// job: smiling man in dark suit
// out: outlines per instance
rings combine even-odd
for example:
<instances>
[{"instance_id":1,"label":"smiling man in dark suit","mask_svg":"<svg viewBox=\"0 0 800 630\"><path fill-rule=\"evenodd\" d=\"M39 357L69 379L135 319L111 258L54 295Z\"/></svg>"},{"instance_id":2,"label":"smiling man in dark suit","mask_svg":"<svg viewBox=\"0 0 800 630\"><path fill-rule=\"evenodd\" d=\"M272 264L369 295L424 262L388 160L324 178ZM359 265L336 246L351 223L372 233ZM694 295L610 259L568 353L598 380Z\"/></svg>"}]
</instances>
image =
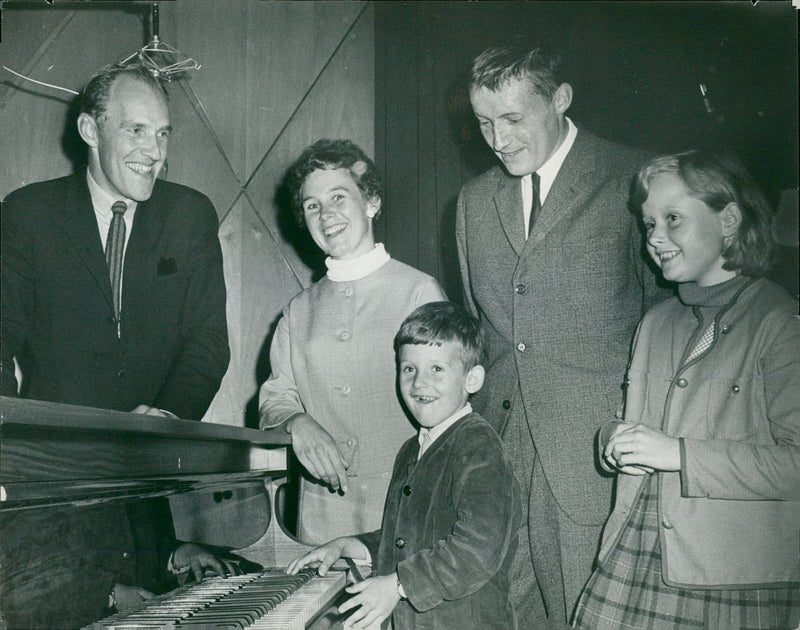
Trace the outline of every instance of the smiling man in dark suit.
<instances>
[{"instance_id":1,"label":"smiling man in dark suit","mask_svg":"<svg viewBox=\"0 0 800 630\"><path fill-rule=\"evenodd\" d=\"M27 186L11 193L2 206L2 351L0 369L1 394L200 421L217 391L229 361L225 307L226 297L216 212L207 197L187 187L156 179L166 160L170 122L165 90L144 67L108 66L92 77L83 94L77 130L88 147L88 168L70 176ZM109 592L121 608L162 587L170 550L176 550L171 519L164 499L141 502L114 502L82 508L3 515L4 614L11 626L68 627L90 622L103 614ZM210 567L225 570L215 557L199 547L184 544L172 555L173 566ZM26 575L25 567L43 567L49 574ZM15 378L14 358L21 366L22 383Z\"/></svg>"},{"instance_id":2,"label":"smiling man in dark suit","mask_svg":"<svg viewBox=\"0 0 800 630\"><path fill-rule=\"evenodd\" d=\"M591 572L603 524L611 508L611 479L602 476L594 461L594 432L613 415L619 403L631 337L647 306L662 297L640 253L641 238L636 221L627 211L627 186L646 155L628 147L612 144L578 128L566 115L574 92L562 78L559 54L514 41L511 45L487 49L473 62L469 98L485 139L502 163L467 183L460 193L457 215L457 244L467 304L484 325L487 333L487 383L477 407L502 435L528 502L512 583L512 596L521 628L561 627L568 623L580 593Z\"/></svg>"}]
</instances>

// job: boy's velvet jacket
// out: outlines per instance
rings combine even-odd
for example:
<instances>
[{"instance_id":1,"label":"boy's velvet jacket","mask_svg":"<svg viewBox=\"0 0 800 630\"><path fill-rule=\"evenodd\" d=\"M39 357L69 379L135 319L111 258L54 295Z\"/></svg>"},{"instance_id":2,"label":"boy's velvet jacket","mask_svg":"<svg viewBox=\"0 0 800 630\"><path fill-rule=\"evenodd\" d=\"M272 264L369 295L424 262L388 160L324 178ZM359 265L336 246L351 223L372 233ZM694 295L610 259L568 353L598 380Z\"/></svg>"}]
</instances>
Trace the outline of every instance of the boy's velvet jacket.
<instances>
[{"instance_id":1,"label":"boy's velvet jacket","mask_svg":"<svg viewBox=\"0 0 800 630\"><path fill-rule=\"evenodd\" d=\"M509 591L510 568L517 544L517 535L521 520L520 491L503 453L499 436L479 415L472 413L461 419L443 433L417 461L419 446L416 436L406 442L398 454L384 509L382 530L361 536L374 558L375 575L386 575L396 571L409 599L400 601L393 613L394 627L400 629L484 630L491 628L506 630L516 627Z\"/></svg>"},{"instance_id":2,"label":"boy's velvet jacket","mask_svg":"<svg viewBox=\"0 0 800 630\"><path fill-rule=\"evenodd\" d=\"M682 472L658 474L660 536L664 579L669 585L713 589L772 587L800 582L798 539L800 528L800 321L797 316L798 305L784 291L766 279L732 281L734 291L746 285L737 299L719 312L712 348L692 361L684 360L702 332L692 308L675 297L653 308L643 320L638 331L630 367L625 418L629 422L641 422L682 440ZM616 503L605 530L599 559L601 566L629 516L644 477L618 475Z\"/></svg>"}]
</instances>

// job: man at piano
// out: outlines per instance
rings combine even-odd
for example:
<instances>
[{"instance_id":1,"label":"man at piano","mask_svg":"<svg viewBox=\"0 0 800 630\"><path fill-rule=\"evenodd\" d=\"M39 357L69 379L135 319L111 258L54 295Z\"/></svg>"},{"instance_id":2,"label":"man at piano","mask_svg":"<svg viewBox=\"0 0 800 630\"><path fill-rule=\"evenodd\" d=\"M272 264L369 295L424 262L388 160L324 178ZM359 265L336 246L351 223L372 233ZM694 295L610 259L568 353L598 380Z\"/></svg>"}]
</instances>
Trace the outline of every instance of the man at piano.
<instances>
[{"instance_id":1,"label":"man at piano","mask_svg":"<svg viewBox=\"0 0 800 630\"><path fill-rule=\"evenodd\" d=\"M354 596L339 607L340 614L353 610L343 627L375 630L391 615L395 629L448 628L461 630L512 629L517 627L508 582L522 517L520 491L496 431L480 416L472 411L468 397L480 389L484 381L483 336L479 322L458 305L436 301L419 307L404 321L396 337L399 388L405 404L420 426L419 434L406 442L398 453L383 512L382 530L371 533L337 538L293 561L286 570L292 575L307 566L317 567L322 576L340 557L372 562L375 576L346 588Z\"/></svg>"},{"instance_id":2,"label":"man at piano","mask_svg":"<svg viewBox=\"0 0 800 630\"><path fill-rule=\"evenodd\" d=\"M0 385L5 395L200 421L217 391L229 361L225 305L226 297L216 211L207 197L190 188L156 179L165 161L171 128L165 89L144 67L132 65L105 67L92 77L83 93L77 128L88 149L88 168L70 176L26 186L11 193L3 203ZM114 501L92 506L26 510L2 513L2 622L10 627L67 628L83 625L108 614L108 607L124 608L172 585L171 572L191 568L199 579L206 567L223 574L227 567L208 551L196 545L177 545L166 498L141 501ZM15 375L15 358L22 376L20 384Z\"/></svg>"}]
</instances>

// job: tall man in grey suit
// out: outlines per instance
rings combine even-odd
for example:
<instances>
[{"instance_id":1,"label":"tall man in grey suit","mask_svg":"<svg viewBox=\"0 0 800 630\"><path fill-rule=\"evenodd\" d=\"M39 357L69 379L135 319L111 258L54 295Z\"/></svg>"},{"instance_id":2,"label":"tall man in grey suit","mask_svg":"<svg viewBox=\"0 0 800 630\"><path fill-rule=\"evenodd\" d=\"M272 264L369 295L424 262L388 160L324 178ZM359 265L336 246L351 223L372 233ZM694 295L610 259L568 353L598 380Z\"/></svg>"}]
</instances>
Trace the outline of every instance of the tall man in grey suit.
<instances>
[{"instance_id":1,"label":"tall man in grey suit","mask_svg":"<svg viewBox=\"0 0 800 630\"><path fill-rule=\"evenodd\" d=\"M627 147L613 144L578 128L565 114L572 101L572 87L561 79L559 54L515 44L488 49L474 60L470 82L470 100L484 137L502 163L467 183L460 193L456 223L458 249L467 305L484 324L487 335L487 384L475 405L502 435L529 503L515 565L512 594L521 628L560 627L568 623L580 593L591 572L603 525L611 506L611 482L596 465L593 446L596 430L612 416L622 401L622 385L632 333L647 307L661 296L640 252L641 237L636 220L627 210L627 186L646 155Z\"/></svg>"}]
</instances>

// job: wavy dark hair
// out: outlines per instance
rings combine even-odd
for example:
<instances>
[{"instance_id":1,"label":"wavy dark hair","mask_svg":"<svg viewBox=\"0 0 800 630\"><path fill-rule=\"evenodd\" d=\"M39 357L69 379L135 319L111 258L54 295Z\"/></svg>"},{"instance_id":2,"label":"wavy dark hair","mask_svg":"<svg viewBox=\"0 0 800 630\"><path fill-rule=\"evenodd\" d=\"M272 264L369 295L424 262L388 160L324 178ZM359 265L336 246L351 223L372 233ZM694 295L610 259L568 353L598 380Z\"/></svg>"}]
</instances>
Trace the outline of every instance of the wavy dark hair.
<instances>
[{"instance_id":1,"label":"wavy dark hair","mask_svg":"<svg viewBox=\"0 0 800 630\"><path fill-rule=\"evenodd\" d=\"M480 322L459 305L445 301L424 304L412 312L404 321L394 339L395 353L403 345L428 345L439 346L443 343L452 341L458 343L461 347L462 360L466 371L483 362L484 334Z\"/></svg>"},{"instance_id":2,"label":"wavy dark hair","mask_svg":"<svg viewBox=\"0 0 800 630\"><path fill-rule=\"evenodd\" d=\"M383 183L373 162L362 149L350 140L342 139L321 139L305 149L297 160L291 165L284 179L284 184L291 200L292 210L299 226L305 227L305 220L302 202L301 189L307 177L313 172L320 169L325 170L347 169L358 187L369 201L377 198L382 201ZM377 219L382 209L382 203L373 219Z\"/></svg>"},{"instance_id":3,"label":"wavy dark hair","mask_svg":"<svg viewBox=\"0 0 800 630\"><path fill-rule=\"evenodd\" d=\"M713 211L720 212L730 203L736 203L741 213L741 222L736 234L724 246L722 255L725 260L723 268L730 271L739 271L742 275L756 277L765 275L773 261L773 241L770 229L771 209L764 196L742 162L733 154L726 151L691 150L686 152L661 156L653 159L640 169L632 187L631 204L639 212L647 199L652 179L659 174L675 172L693 196L702 201Z\"/></svg>"}]
</instances>

